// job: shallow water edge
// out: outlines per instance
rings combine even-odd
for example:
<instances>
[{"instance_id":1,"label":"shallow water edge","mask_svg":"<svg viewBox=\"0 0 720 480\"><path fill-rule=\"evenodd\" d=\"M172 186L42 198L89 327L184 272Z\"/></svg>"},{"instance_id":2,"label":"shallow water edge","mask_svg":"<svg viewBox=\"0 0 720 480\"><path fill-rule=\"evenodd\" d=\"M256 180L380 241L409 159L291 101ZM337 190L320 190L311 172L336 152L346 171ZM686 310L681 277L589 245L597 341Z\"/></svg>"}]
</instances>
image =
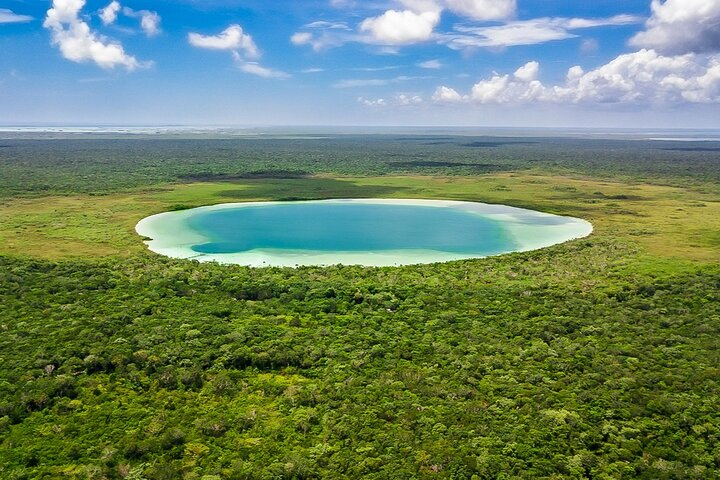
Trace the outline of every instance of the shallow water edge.
<instances>
[{"instance_id":1,"label":"shallow water edge","mask_svg":"<svg viewBox=\"0 0 720 480\"><path fill-rule=\"evenodd\" d=\"M539 249L590 235L593 230L593 225L584 220L502 205L460 201L441 200L393 199L341 199L295 202L256 202L220 204L179 211L160 213L141 220L136 226L137 234L151 239L146 242L150 251L173 258L192 259L204 262L211 261L227 264L236 264L254 267L283 266L324 266L338 264L372 266L392 266L433 263L484 257L485 255L474 253L453 253L434 250L412 249L365 251L328 251L263 248L234 253L200 253L193 248L213 240L202 233L189 227L189 220L199 214L249 207L281 205L313 204L336 205L351 204L412 206L448 208L477 215L502 223L504 230L512 239L513 247L501 253L519 252Z\"/></svg>"}]
</instances>

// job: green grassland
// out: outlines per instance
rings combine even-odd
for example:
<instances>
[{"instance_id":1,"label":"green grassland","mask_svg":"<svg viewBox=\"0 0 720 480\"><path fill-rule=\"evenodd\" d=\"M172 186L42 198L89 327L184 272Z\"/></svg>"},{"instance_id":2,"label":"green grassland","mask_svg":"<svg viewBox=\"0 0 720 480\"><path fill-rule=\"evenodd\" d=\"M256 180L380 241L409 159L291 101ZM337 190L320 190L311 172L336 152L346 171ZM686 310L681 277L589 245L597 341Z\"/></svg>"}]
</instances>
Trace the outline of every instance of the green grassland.
<instances>
[{"instance_id":1,"label":"green grassland","mask_svg":"<svg viewBox=\"0 0 720 480\"><path fill-rule=\"evenodd\" d=\"M176 165L138 154L157 151L144 140L119 144L10 142L0 158L8 168L0 177L0 269L0 479L142 479L537 479L720 479L720 199L716 158L705 148L696 156L632 148L599 156L606 144L581 147L576 164L556 146L518 144L491 153L480 140L451 147L441 137L413 150L419 139L335 139L323 147L278 143L256 145L234 162L223 153L236 143L210 142ZM169 259L150 253L133 229L138 220L158 212L215 203L350 197L442 198L506 204L588 219L596 227L592 236L542 250L474 260L393 268L347 266L256 269ZM382 152L398 156L407 172L387 167ZM187 144L163 144L171 158ZM283 163L293 152L302 160L299 164ZM116 160L86 160L99 152Z\"/></svg>"},{"instance_id":2,"label":"green grassland","mask_svg":"<svg viewBox=\"0 0 720 480\"><path fill-rule=\"evenodd\" d=\"M446 177L400 176L241 180L232 182L173 184L100 196L74 195L6 200L0 204L0 216L4 219L0 229L0 254L26 254L49 259L95 255L127 255L140 253L143 247L134 231L134 225L144 217L167 210L230 202L370 197L449 199L503 204L584 218L594 223L596 237L620 238L640 245L648 254L698 261L719 261L720 217L720 196L709 187L703 192L696 186L688 188L565 176L524 173L506 173L464 177Z\"/></svg>"}]
</instances>

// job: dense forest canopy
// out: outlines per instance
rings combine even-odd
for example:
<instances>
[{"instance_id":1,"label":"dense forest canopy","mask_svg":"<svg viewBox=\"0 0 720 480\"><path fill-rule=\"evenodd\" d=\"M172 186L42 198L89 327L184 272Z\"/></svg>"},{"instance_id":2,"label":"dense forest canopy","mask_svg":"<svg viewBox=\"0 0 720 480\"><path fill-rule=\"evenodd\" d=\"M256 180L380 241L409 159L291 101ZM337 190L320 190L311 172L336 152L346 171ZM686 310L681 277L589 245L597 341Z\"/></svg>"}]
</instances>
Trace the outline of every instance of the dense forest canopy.
<instances>
[{"instance_id":1,"label":"dense forest canopy","mask_svg":"<svg viewBox=\"0 0 720 480\"><path fill-rule=\"evenodd\" d=\"M338 135L254 138L188 138L180 135L132 136L57 134L44 138L36 135L0 133L0 196L38 193L101 193L168 182L229 181L246 179L293 178L319 174L354 176L403 174L436 175L475 175L533 169L554 173L579 173L603 177L618 177L685 184L691 181L720 181L720 142L705 142L527 137L478 137L467 135Z\"/></svg>"}]
</instances>

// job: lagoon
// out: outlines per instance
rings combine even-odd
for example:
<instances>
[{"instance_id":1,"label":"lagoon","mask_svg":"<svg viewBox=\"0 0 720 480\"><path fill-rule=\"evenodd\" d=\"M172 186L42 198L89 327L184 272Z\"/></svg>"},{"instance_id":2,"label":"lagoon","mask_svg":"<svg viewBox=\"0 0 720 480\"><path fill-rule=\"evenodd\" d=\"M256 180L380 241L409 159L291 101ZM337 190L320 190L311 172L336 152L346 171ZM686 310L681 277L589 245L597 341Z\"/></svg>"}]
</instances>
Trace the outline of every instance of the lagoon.
<instances>
[{"instance_id":1,"label":"lagoon","mask_svg":"<svg viewBox=\"0 0 720 480\"><path fill-rule=\"evenodd\" d=\"M370 266L386 266L440 262L484 257L506 253L532 250L587 236L592 232L592 225L584 220L506 206L460 201L373 199L345 199L292 202L269 202L224 204L158 214L144 219L136 227L136 231L149 239L147 245L151 251L171 257L252 266L284 266L350 264Z\"/></svg>"}]
</instances>

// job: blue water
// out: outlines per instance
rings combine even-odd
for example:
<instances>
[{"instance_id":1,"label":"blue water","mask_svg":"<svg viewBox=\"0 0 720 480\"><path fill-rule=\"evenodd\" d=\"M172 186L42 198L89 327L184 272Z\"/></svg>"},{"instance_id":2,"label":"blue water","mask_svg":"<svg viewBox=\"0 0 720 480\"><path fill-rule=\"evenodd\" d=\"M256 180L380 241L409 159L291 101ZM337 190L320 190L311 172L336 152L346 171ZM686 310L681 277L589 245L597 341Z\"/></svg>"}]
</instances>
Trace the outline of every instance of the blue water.
<instances>
[{"instance_id":1,"label":"blue water","mask_svg":"<svg viewBox=\"0 0 720 480\"><path fill-rule=\"evenodd\" d=\"M259 249L305 250L325 252L355 252L417 249L464 254L492 255L513 250L516 245L503 228L503 223L474 214L450 208L406 205L333 203L329 204L301 203L249 206L200 212L188 219L190 227L212 241L192 247L195 252L207 254L239 253Z\"/></svg>"}]
</instances>

